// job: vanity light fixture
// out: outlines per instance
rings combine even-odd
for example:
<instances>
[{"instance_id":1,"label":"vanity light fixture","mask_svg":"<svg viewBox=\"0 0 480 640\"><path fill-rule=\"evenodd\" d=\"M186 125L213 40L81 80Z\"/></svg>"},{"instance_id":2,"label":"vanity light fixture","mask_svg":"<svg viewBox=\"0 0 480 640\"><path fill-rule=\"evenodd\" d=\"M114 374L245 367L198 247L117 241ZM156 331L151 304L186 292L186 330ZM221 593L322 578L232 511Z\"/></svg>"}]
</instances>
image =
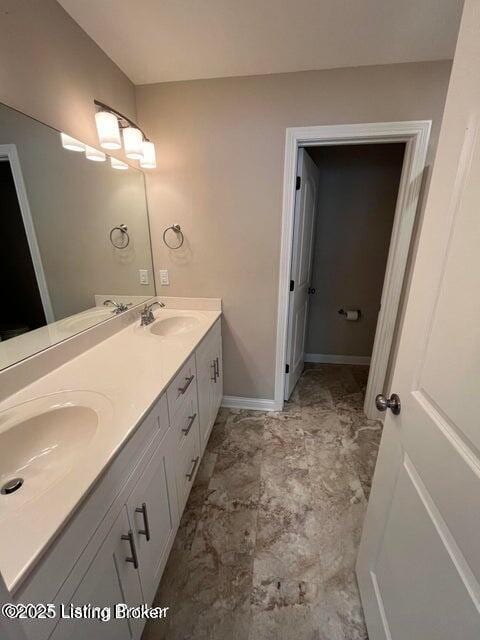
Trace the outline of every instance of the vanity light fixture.
<instances>
[{"instance_id":1,"label":"vanity light fixture","mask_svg":"<svg viewBox=\"0 0 480 640\"><path fill-rule=\"evenodd\" d=\"M142 147L143 151L143 159L140 160L140 166L143 168L156 168L156 160L155 147L153 143L149 141L143 141Z\"/></svg>"},{"instance_id":2,"label":"vanity light fixture","mask_svg":"<svg viewBox=\"0 0 480 640\"><path fill-rule=\"evenodd\" d=\"M85 145L85 154L87 159L97 162L102 162L106 160L106 155L102 152L95 148Z\"/></svg>"},{"instance_id":3,"label":"vanity light fixture","mask_svg":"<svg viewBox=\"0 0 480 640\"><path fill-rule=\"evenodd\" d=\"M116 115L110 112L101 110L96 113L95 117L99 141L101 147L110 150L121 149L121 140L119 124Z\"/></svg>"},{"instance_id":4,"label":"vanity light fixture","mask_svg":"<svg viewBox=\"0 0 480 640\"><path fill-rule=\"evenodd\" d=\"M134 127L127 127L123 129L123 137L125 153L128 158L136 160L139 160L143 159L143 136L140 130Z\"/></svg>"},{"instance_id":5,"label":"vanity light fixture","mask_svg":"<svg viewBox=\"0 0 480 640\"><path fill-rule=\"evenodd\" d=\"M85 144L70 136L62 132L60 133L61 141L63 148L73 151L81 152L85 152Z\"/></svg>"},{"instance_id":6,"label":"vanity light fixture","mask_svg":"<svg viewBox=\"0 0 480 640\"><path fill-rule=\"evenodd\" d=\"M128 164L121 161L113 157L110 157L110 163L112 167L112 168L120 170L128 170Z\"/></svg>"},{"instance_id":7,"label":"vanity light fixture","mask_svg":"<svg viewBox=\"0 0 480 640\"><path fill-rule=\"evenodd\" d=\"M124 150L127 157L135 160L139 160L142 168L156 168L155 148L153 143L149 141L147 137L140 127L133 121L123 114L102 102L94 100L97 111L95 116L100 145L105 148L115 148L105 146L108 144L119 143L120 139L120 130L122 133Z\"/></svg>"}]
</instances>

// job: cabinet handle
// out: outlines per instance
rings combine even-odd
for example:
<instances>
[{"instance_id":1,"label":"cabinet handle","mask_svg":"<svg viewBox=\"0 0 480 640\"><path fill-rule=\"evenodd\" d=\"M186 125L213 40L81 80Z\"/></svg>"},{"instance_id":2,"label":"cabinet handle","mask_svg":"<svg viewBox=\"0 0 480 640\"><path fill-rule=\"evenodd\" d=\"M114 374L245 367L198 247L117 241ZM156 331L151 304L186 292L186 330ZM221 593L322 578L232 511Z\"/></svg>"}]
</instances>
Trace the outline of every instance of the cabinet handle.
<instances>
[{"instance_id":1,"label":"cabinet handle","mask_svg":"<svg viewBox=\"0 0 480 640\"><path fill-rule=\"evenodd\" d=\"M191 482L193 478L195 470L199 461L199 456L196 457L196 458L192 460L193 464L193 466L189 474L186 474L187 479Z\"/></svg>"},{"instance_id":2,"label":"cabinet handle","mask_svg":"<svg viewBox=\"0 0 480 640\"><path fill-rule=\"evenodd\" d=\"M144 523L144 530L138 530L138 534L145 535L147 541L150 541L150 533L148 517L147 510L147 506L145 502L143 502L141 507L137 507L135 510L136 513L141 513L143 517Z\"/></svg>"},{"instance_id":3,"label":"cabinet handle","mask_svg":"<svg viewBox=\"0 0 480 640\"><path fill-rule=\"evenodd\" d=\"M216 366L216 379L218 376L218 378L220 377L219 366L219 359L217 356L215 360ZM216 380L215 381L216 383Z\"/></svg>"},{"instance_id":4,"label":"cabinet handle","mask_svg":"<svg viewBox=\"0 0 480 640\"><path fill-rule=\"evenodd\" d=\"M213 369L213 377L210 379L216 383L217 374L216 369L216 365L214 360L213 363L210 365Z\"/></svg>"},{"instance_id":5,"label":"cabinet handle","mask_svg":"<svg viewBox=\"0 0 480 640\"><path fill-rule=\"evenodd\" d=\"M185 386L178 388L178 390L180 394L184 394L190 385L194 378L194 377L193 373L191 376L185 378L186 380Z\"/></svg>"},{"instance_id":6,"label":"cabinet handle","mask_svg":"<svg viewBox=\"0 0 480 640\"><path fill-rule=\"evenodd\" d=\"M187 436L196 418L197 414L195 413L191 416L188 417L189 421L186 427L182 429L182 432Z\"/></svg>"},{"instance_id":7,"label":"cabinet handle","mask_svg":"<svg viewBox=\"0 0 480 640\"><path fill-rule=\"evenodd\" d=\"M121 540L128 541L130 545L131 557L125 558L126 562L132 563L135 569L138 569L138 559L136 550L135 543L132 530L129 530L128 535L121 535Z\"/></svg>"}]
</instances>

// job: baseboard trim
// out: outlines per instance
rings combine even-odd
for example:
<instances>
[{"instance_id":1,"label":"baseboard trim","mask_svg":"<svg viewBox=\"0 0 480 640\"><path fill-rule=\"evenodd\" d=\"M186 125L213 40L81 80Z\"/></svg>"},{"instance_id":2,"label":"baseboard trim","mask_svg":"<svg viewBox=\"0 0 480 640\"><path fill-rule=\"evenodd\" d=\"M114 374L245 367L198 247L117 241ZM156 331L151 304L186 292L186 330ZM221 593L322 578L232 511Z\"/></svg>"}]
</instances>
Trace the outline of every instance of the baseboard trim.
<instances>
[{"instance_id":1,"label":"baseboard trim","mask_svg":"<svg viewBox=\"0 0 480 640\"><path fill-rule=\"evenodd\" d=\"M372 357L366 356L351 356L347 355L325 354L318 354L310 353L305 355L305 362L316 363L344 364L357 365L369 365Z\"/></svg>"},{"instance_id":2,"label":"baseboard trim","mask_svg":"<svg viewBox=\"0 0 480 640\"><path fill-rule=\"evenodd\" d=\"M222 402L222 406L226 408L255 410L264 411L274 411L281 410L281 407L278 407L273 399L252 398L236 396L224 396Z\"/></svg>"}]
</instances>

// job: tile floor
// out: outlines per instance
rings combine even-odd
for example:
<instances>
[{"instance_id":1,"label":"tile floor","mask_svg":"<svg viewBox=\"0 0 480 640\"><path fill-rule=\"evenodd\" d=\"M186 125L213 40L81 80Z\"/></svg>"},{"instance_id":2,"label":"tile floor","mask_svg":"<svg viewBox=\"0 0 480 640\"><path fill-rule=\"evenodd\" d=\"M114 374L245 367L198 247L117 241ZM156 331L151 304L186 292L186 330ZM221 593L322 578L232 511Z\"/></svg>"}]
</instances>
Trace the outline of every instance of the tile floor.
<instances>
[{"instance_id":1,"label":"tile floor","mask_svg":"<svg viewBox=\"0 0 480 640\"><path fill-rule=\"evenodd\" d=\"M363 519L381 434L381 423L365 419L362 410L368 367L337 365L310 365L305 370L289 402L282 413L221 410L213 430L156 597L155 604L170 607L170 617L165 621L155 621L146 627L142 640L366 640L367 636L355 578L354 566Z\"/></svg>"}]
</instances>

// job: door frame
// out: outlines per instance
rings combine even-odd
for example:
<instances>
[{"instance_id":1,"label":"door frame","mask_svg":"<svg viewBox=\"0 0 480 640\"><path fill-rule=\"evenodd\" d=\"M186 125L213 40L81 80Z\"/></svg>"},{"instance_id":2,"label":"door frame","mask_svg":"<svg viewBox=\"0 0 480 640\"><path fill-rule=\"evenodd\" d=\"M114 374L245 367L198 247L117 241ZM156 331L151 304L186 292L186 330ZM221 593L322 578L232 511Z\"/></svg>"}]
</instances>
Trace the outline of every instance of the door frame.
<instances>
[{"instance_id":1,"label":"door frame","mask_svg":"<svg viewBox=\"0 0 480 640\"><path fill-rule=\"evenodd\" d=\"M379 416L375 406L375 394L389 390L383 388L386 376L409 251L423 178L431 126L431 120L294 127L286 129L283 200L281 238L277 323L274 411L283 409L288 321L289 287L292 255L297 159L299 147L404 142L406 146L381 299L381 306L377 323L364 409L368 417L375 418Z\"/></svg>"},{"instance_id":2,"label":"door frame","mask_svg":"<svg viewBox=\"0 0 480 640\"><path fill-rule=\"evenodd\" d=\"M47 324L55 320L42 260L28 199L25 184L23 178L19 156L15 144L2 144L0 147L0 161L8 161L10 165L23 223L26 234L40 296Z\"/></svg>"}]
</instances>

